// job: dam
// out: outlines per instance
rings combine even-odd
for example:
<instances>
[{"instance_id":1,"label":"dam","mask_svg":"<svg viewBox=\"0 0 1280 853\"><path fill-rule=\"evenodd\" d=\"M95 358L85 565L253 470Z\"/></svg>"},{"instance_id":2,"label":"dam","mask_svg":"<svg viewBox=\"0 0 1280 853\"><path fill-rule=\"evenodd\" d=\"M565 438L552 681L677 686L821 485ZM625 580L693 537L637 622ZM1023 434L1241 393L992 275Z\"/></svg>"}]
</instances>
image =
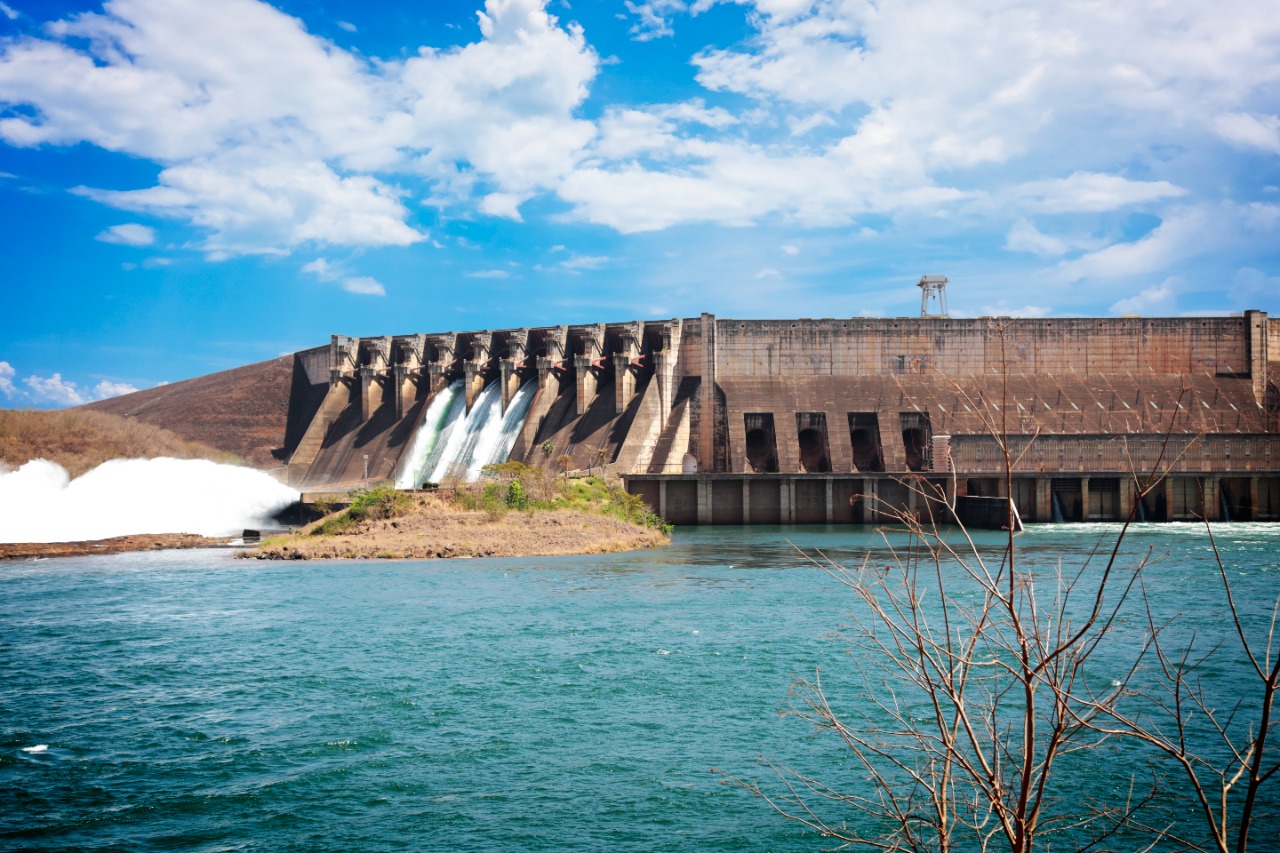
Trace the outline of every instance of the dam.
<instances>
[{"instance_id":1,"label":"dam","mask_svg":"<svg viewBox=\"0 0 1280 853\"><path fill-rule=\"evenodd\" d=\"M1011 498L1024 521L1146 520L1280 520L1280 322L1259 311L1219 317L1022 319L1001 317L955 318L922 310L921 318L737 320L706 314L691 318L356 338L341 335L292 357L283 479L307 490L339 487L377 479L408 487L477 477L484 464L509 459L550 470L604 470L618 475L662 516L675 524L870 523L894 509L917 509L919 489L937 489L951 496ZM1008 486L998 436L1006 436L1013 476ZM1140 494L1138 484L1154 471L1159 483Z\"/></svg>"}]
</instances>

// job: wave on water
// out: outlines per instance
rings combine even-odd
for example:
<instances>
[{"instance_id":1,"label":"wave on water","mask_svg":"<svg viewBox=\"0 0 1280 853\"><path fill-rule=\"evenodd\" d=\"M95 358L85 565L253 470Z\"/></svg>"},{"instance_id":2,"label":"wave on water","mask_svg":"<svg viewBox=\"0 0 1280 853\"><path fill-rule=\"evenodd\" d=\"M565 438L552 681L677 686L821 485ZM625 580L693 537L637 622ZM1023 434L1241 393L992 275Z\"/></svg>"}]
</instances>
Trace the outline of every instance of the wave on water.
<instances>
[{"instance_id":1,"label":"wave on water","mask_svg":"<svg viewBox=\"0 0 1280 853\"><path fill-rule=\"evenodd\" d=\"M212 536L235 535L247 528L270 527L272 516L298 500L299 493L258 470L203 460L151 459L110 460L72 481L63 467L44 459L31 460L15 471L0 473L0 543L22 543L80 541L136 534L189 533Z\"/></svg>"}]
</instances>

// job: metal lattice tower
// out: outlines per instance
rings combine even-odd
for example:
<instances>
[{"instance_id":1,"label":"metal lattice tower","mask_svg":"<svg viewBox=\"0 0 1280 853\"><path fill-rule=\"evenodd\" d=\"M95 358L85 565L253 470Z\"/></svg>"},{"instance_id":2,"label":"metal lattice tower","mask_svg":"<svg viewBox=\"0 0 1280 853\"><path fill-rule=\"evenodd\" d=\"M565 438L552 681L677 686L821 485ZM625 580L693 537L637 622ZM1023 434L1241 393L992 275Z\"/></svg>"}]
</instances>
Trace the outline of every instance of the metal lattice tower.
<instances>
[{"instance_id":1,"label":"metal lattice tower","mask_svg":"<svg viewBox=\"0 0 1280 853\"><path fill-rule=\"evenodd\" d=\"M943 275L923 275L918 284L922 291L921 318L949 318L946 297L946 285L948 281L947 277Z\"/></svg>"}]
</instances>

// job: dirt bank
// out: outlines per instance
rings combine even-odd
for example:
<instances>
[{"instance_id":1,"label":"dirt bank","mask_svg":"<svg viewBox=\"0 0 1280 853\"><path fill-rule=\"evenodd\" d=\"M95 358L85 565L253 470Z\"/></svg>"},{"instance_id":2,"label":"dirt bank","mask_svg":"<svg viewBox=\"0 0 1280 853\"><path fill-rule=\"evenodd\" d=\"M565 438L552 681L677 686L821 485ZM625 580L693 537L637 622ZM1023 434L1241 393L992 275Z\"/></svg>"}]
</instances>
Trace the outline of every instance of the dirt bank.
<instances>
[{"instance_id":1,"label":"dirt bank","mask_svg":"<svg viewBox=\"0 0 1280 853\"><path fill-rule=\"evenodd\" d=\"M459 510L434 502L424 502L397 518L361 521L340 535L309 536L310 526L297 534L266 539L258 548L241 552L238 556L266 559L340 559L538 556L619 552L663 545L670 541L661 532L611 517L574 510L509 511L497 519L484 512Z\"/></svg>"},{"instance_id":2,"label":"dirt bank","mask_svg":"<svg viewBox=\"0 0 1280 853\"><path fill-rule=\"evenodd\" d=\"M228 546L231 540L224 538L213 538L190 534L142 534L123 536L100 540L54 543L32 543L10 544L0 543L0 560L21 560L56 557L80 556L94 554L108 554L133 551L222 547Z\"/></svg>"}]
</instances>

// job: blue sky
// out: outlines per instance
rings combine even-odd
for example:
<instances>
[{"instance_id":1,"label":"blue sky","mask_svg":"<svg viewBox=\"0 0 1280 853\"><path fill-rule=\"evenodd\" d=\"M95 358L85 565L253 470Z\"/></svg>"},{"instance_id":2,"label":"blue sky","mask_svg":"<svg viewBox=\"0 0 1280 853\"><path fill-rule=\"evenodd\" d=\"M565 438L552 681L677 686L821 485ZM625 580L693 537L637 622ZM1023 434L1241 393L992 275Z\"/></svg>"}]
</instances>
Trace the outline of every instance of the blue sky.
<instances>
[{"instance_id":1,"label":"blue sky","mask_svg":"<svg viewBox=\"0 0 1280 853\"><path fill-rule=\"evenodd\" d=\"M71 0L3 0L0 4L0 407L66 405L220 370L327 342L333 332L355 336L695 316L704 310L726 317L908 316L918 312L921 274L947 274L953 315L1216 315L1255 307L1280 315L1280 16L1254 0L1042 4L1015 0L693 0L401 2L370 0Z\"/></svg>"}]
</instances>

